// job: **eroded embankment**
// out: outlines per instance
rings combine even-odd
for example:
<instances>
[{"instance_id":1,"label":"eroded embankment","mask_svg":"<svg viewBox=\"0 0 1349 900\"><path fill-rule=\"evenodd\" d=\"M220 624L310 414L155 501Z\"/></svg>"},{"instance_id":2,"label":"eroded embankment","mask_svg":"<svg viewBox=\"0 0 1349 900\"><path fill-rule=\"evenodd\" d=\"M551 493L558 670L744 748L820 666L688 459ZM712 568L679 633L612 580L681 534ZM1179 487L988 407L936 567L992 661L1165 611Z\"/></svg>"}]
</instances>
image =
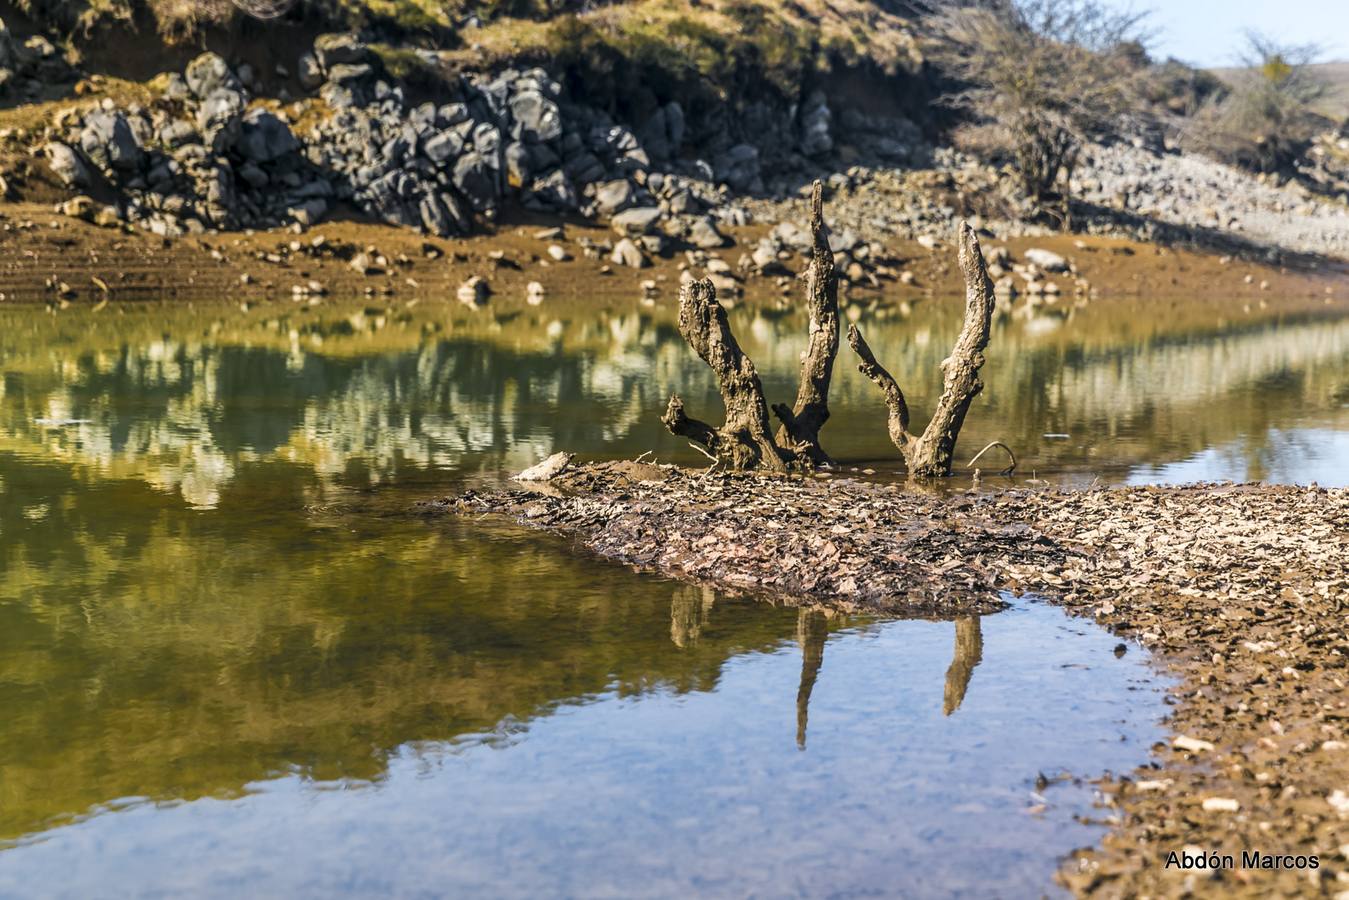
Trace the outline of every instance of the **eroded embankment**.
<instances>
[{"instance_id":1,"label":"eroded embankment","mask_svg":"<svg viewBox=\"0 0 1349 900\"><path fill-rule=\"evenodd\" d=\"M1349 491L1277 486L1203 486L1079 491L1018 490L941 497L862 481L720 476L625 461L574 468L539 488L462 495L422 507L426 514L504 515L570 537L591 552L666 574L774 596L788 602L936 615L994 608L998 589L1036 592L1141 643L1182 680L1170 722L1178 744L1159 746L1148 768L1102 786L1104 815L1115 827L1102 846L1068 860L1060 878L1077 893L1108 896L1171 895L1187 890L1224 895L1334 895L1349 881L1349 751L1343 730L1349 714L1345 661L1349 648ZM1236 868L1198 874L1166 868L1167 855L1188 846L1235 856ZM1316 869L1243 868L1242 852L1319 857Z\"/></svg>"}]
</instances>

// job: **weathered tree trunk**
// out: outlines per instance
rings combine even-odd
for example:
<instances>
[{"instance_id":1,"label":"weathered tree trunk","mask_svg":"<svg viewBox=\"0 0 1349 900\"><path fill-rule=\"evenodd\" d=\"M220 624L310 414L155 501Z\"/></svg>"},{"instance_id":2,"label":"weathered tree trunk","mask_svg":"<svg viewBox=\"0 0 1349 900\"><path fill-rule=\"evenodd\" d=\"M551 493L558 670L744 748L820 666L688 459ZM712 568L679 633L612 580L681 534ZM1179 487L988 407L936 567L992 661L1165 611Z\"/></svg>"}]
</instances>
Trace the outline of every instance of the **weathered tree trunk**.
<instances>
[{"instance_id":1,"label":"weathered tree trunk","mask_svg":"<svg viewBox=\"0 0 1349 900\"><path fill-rule=\"evenodd\" d=\"M963 703L973 671L982 660L982 642L981 619L977 616L958 618L955 623L955 640L953 660L946 674L943 707L944 715L950 716Z\"/></svg>"},{"instance_id":2,"label":"weathered tree trunk","mask_svg":"<svg viewBox=\"0 0 1349 900\"><path fill-rule=\"evenodd\" d=\"M679 332L716 374L726 411L725 424L718 428L688 416L678 395L673 395L661 420L669 431L705 447L710 456L734 469L784 471L791 465L815 467L831 463L819 440L819 432L829 418L828 396L839 340L837 281L823 217L823 185L817 181L813 187L810 223L814 249L805 278L809 331L807 348L802 355L798 394L793 407L777 403L771 408L782 424L775 438L768 420L768 408L755 367L738 345L709 280L695 281L680 289Z\"/></svg>"},{"instance_id":3,"label":"weathered tree trunk","mask_svg":"<svg viewBox=\"0 0 1349 900\"><path fill-rule=\"evenodd\" d=\"M813 246L812 258L805 276L806 306L809 318L808 345L802 356L798 393L793 407L789 409L785 404L776 404L771 408L782 424L777 436L779 445L790 447L816 467L832 463L819 441L819 432L829 418L828 395L839 342L838 289L833 252L829 247L828 234L823 217L823 185L817 180L812 191L810 224Z\"/></svg>"},{"instance_id":4,"label":"weathered tree trunk","mask_svg":"<svg viewBox=\"0 0 1349 900\"><path fill-rule=\"evenodd\" d=\"M988 344L994 301L993 290L977 238L968 224L962 223L959 236L958 260L966 285L966 306L962 329L950 356L941 363L944 379L943 391L931 421L920 436L909 433L909 410L897 381L878 362L856 325L849 327L849 344L860 359L858 369L879 387L889 410L888 423L890 437L902 454L911 477L938 477L950 475L956 442L970 404L984 387L977 373L985 361L983 351Z\"/></svg>"},{"instance_id":5,"label":"weathered tree trunk","mask_svg":"<svg viewBox=\"0 0 1349 900\"><path fill-rule=\"evenodd\" d=\"M798 615L798 638L802 651L802 666L796 704L797 710L797 744L800 749L805 749L806 741L810 698L823 662L824 648L828 633L828 618L822 610L802 607Z\"/></svg>"},{"instance_id":6,"label":"weathered tree trunk","mask_svg":"<svg viewBox=\"0 0 1349 900\"><path fill-rule=\"evenodd\" d=\"M774 440L761 382L753 363L741 350L728 323L725 311L717 301L714 287L709 279L685 283L680 292L679 327L681 335L716 374L726 412L725 422L719 429L687 416L679 395L672 395L662 420L669 431L703 445L712 456L737 470L766 469L772 471L787 471L787 457Z\"/></svg>"}]
</instances>

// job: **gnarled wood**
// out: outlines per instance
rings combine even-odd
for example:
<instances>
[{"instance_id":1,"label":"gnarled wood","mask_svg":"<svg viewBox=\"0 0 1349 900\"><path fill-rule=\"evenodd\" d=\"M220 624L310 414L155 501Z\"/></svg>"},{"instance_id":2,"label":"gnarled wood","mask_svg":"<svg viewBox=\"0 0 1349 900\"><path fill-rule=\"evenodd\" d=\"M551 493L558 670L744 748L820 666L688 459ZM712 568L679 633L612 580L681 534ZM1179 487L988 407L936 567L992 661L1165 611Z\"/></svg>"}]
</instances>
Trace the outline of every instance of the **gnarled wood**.
<instances>
[{"instance_id":1,"label":"gnarled wood","mask_svg":"<svg viewBox=\"0 0 1349 900\"><path fill-rule=\"evenodd\" d=\"M776 404L771 408L782 424L777 436L778 443L785 447L793 447L814 466L830 464L831 460L820 444L819 433L829 417L827 400L839 341L838 299L834 257L828 242L828 232L823 220L823 185L818 179L813 185L810 223L813 245L812 259L805 275L806 306L809 318L808 344L802 356L798 391L794 406L789 409L785 404Z\"/></svg>"},{"instance_id":2,"label":"gnarled wood","mask_svg":"<svg viewBox=\"0 0 1349 900\"><path fill-rule=\"evenodd\" d=\"M686 437L708 448L709 452L735 469L746 470L761 468L773 471L787 471L787 457L774 440L762 385L752 360L743 353L728 323L725 311L717 301L715 289L709 279L687 282L680 291L679 330L685 340L715 373L726 412L725 423L718 429L686 415L681 398L676 395L671 397L662 421L671 433Z\"/></svg>"},{"instance_id":3,"label":"gnarled wood","mask_svg":"<svg viewBox=\"0 0 1349 900\"><path fill-rule=\"evenodd\" d=\"M958 245L958 259L966 285L966 305L963 325L951 354L941 364L943 375L943 391L932 418L921 435L916 437L908 431L908 411L902 392L892 376L879 364L856 326L849 327L849 343L860 359L859 370L881 389L890 412L890 437L903 455L910 477L934 477L950 475L956 442L970 405L984 386L977 373L985 361L983 352L989 341L994 300L992 286L976 235L967 223L961 224Z\"/></svg>"},{"instance_id":4,"label":"gnarled wood","mask_svg":"<svg viewBox=\"0 0 1349 900\"><path fill-rule=\"evenodd\" d=\"M912 438L908 431L909 411L902 390L889 372L880 365L856 325L850 325L848 335L849 345L860 359L858 370L876 384L881 390L888 409L888 431L892 442L904 453Z\"/></svg>"}]
</instances>

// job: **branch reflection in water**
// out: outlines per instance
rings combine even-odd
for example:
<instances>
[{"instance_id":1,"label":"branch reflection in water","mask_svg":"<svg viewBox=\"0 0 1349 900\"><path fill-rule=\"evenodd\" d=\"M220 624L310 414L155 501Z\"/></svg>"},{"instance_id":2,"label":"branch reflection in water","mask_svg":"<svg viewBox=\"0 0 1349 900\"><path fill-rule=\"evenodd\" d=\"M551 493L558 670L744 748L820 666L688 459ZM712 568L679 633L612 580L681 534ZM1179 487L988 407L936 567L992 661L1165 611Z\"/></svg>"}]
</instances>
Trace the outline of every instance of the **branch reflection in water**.
<instances>
[{"instance_id":1,"label":"branch reflection in water","mask_svg":"<svg viewBox=\"0 0 1349 900\"><path fill-rule=\"evenodd\" d=\"M830 612L819 608L803 607L798 610L796 638L801 650L801 669L796 701L796 742L799 749L806 750L810 700L823 665L825 646L829 636ZM955 641L952 661L945 674L942 715L949 716L958 710L964 700L974 671L983 659L982 619L977 616L966 616L954 620ZM717 593L711 588L682 585L675 590L671 603L671 641L681 649L691 646L710 623Z\"/></svg>"}]
</instances>

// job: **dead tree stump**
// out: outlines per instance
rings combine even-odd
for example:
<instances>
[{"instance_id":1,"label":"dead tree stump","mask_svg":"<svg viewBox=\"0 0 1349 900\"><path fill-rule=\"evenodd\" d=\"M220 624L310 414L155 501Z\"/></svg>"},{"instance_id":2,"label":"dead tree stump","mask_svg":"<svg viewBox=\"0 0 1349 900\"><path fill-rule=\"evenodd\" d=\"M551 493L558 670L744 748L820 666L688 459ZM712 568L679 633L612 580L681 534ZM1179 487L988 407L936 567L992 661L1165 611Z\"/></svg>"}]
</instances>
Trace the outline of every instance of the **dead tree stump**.
<instances>
[{"instance_id":1,"label":"dead tree stump","mask_svg":"<svg viewBox=\"0 0 1349 900\"><path fill-rule=\"evenodd\" d=\"M977 373L985 361L983 352L989 341L994 300L993 289L976 235L967 223L962 223L959 234L958 260L966 285L966 306L962 328L951 354L941 364L944 380L943 391L931 420L920 436L909 432L909 411L903 394L897 382L877 360L856 325L850 326L848 336L850 345L859 358L859 370L881 389L888 409L888 428L891 439L904 457L910 477L941 477L950 475L956 442L970 405L984 386Z\"/></svg>"},{"instance_id":2,"label":"dead tree stump","mask_svg":"<svg viewBox=\"0 0 1349 900\"><path fill-rule=\"evenodd\" d=\"M812 240L812 258L805 275L805 299L809 319L808 344L802 356L798 391L794 406L776 404L771 408L782 424L777 436L779 445L793 448L814 467L827 465L832 462L820 443L819 432L829 418L828 397L839 340L838 289L833 252L829 247L828 234L823 217L823 185L816 180L812 191L810 225Z\"/></svg>"},{"instance_id":3,"label":"dead tree stump","mask_svg":"<svg viewBox=\"0 0 1349 900\"><path fill-rule=\"evenodd\" d=\"M782 424L774 437L760 380L753 364L738 345L710 281L694 281L680 288L679 330L684 339L715 372L726 411L725 424L718 428L688 416L680 396L673 395L661 420L669 431L701 446L708 455L734 469L784 471L793 466L813 468L831 463L818 438L822 427L829 418L828 393L839 342L839 322L835 268L823 215L823 186L818 180L813 187L811 206L812 257L805 275L806 306L809 319L808 345L802 356L798 392L794 406L774 404L772 410Z\"/></svg>"},{"instance_id":4,"label":"dead tree stump","mask_svg":"<svg viewBox=\"0 0 1349 900\"><path fill-rule=\"evenodd\" d=\"M808 343L803 355L795 405L777 404L770 407L782 424L774 437L760 378L751 359L741 350L709 279L685 283L680 292L679 331L686 341L715 373L726 412L725 423L718 428L688 416L679 395L672 395L661 421L671 433L688 438L715 460L737 470L760 469L781 472L795 466L815 468L832 462L820 443L820 431L829 418L828 396L839 340L837 282L823 214L822 184L815 182L811 205L812 258L805 276L806 305L809 321ZM859 369L881 389L887 406L889 435L904 457L911 478L950 475L955 444L972 400L984 387L978 376L989 338L995 298L975 233L967 224L961 224L958 257L966 285L966 306L963 326L951 355L941 363L945 385L934 415L921 435L909 433L909 410L899 385L877 360L856 325L849 328L849 344L859 357Z\"/></svg>"},{"instance_id":5,"label":"dead tree stump","mask_svg":"<svg viewBox=\"0 0 1349 900\"><path fill-rule=\"evenodd\" d=\"M737 470L765 469L772 471L786 471L789 457L774 440L761 382L752 360L742 351L729 325L724 308L717 302L715 288L709 279L687 282L681 289L678 323L681 335L716 375L726 412L725 422L719 429L686 415L683 403L677 394L671 396L662 422L671 433L685 437L703 446L711 456Z\"/></svg>"}]
</instances>

